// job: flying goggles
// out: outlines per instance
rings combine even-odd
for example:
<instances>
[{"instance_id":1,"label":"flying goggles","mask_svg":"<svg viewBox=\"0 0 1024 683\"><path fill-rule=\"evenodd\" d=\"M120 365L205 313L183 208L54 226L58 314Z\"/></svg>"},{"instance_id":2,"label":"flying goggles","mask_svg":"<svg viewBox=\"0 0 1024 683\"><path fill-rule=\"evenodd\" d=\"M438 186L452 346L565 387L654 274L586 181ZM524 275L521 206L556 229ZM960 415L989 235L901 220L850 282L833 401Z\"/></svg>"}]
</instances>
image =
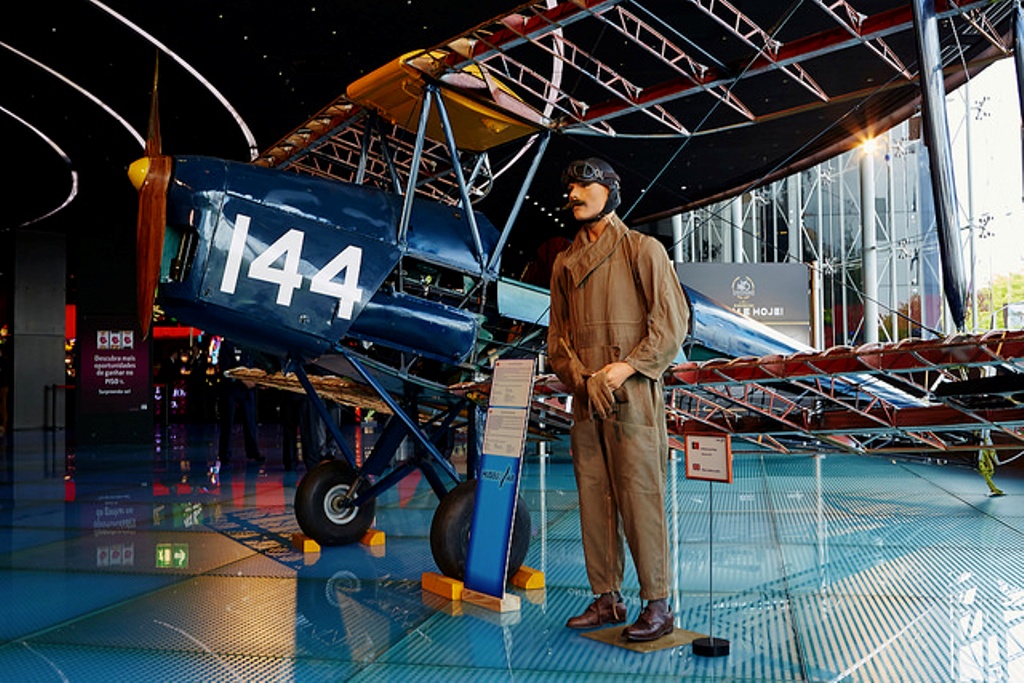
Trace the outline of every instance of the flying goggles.
<instances>
[{"instance_id":1,"label":"flying goggles","mask_svg":"<svg viewBox=\"0 0 1024 683\"><path fill-rule=\"evenodd\" d=\"M564 186L573 182L586 183L597 182L609 186L620 182L620 178L607 162L597 159L588 159L572 162L562 173L561 181Z\"/></svg>"}]
</instances>

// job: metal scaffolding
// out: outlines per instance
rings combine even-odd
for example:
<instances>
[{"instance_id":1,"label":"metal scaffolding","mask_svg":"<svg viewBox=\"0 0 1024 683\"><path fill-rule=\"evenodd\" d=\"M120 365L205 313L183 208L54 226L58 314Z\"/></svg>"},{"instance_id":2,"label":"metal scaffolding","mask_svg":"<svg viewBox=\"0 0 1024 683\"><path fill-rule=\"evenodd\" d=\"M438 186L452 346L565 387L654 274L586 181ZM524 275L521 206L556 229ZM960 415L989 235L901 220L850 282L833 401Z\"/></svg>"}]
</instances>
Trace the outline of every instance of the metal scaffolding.
<instances>
[{"instance_id":1,"label":"metal scaffolding","mask_svg":"<svg viewBox=\"0 0 1024 683\"><path fill-rule=\"evenodd\" d=\"M813 274L812 338L818 348L875 341L895 341L909 337L932 338L951 331L942 299L941 279L927 165L927 150L919 137L919 121L914 119L899 125L867 145L733 199L708 206L639 228L669 240L669 253L684 262L761 263L806 263ZM877 322L866 331L865 316ZM875 253L865 260L865 245Z\"/></svg>"}]
</instances>

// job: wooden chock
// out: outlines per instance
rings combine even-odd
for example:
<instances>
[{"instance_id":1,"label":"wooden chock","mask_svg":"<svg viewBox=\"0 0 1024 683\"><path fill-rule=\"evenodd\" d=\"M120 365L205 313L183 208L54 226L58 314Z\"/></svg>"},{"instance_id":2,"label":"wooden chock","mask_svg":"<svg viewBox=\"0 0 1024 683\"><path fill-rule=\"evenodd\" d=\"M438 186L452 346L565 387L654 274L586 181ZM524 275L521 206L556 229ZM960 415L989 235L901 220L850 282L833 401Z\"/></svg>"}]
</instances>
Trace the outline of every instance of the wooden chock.
<instances>
[{"instance_id":1,"label":"wooden chock","mask_svg":"<svg viewBox=\"0 0 1024 683\"><path fill-rule=\"evenodd\" d=\"M291 540L292 546L297 550L304 553L318 553L321 549L320 545L314 540L300 532L292 533Z\"/></svg>"},{"instance_id":2,"label":"wooden chock","mask_svg":"<svg viewBox=\"0 0 1024 683\"><path fill-rule=\"evenodd\" d=\"M361 539L361 543L366 546L380 546L385 544L386 540L386 534L380 530L371 528L366 531Z\"/></svg>"},{"instance_id":3,"label":"wooden chock","mask_svg":"<svg viewBox=\"0 0 1024 683\"><path fill-rule=\"evenodd\" d=\"M457 601L462 599L464 594L464 585L462 581L433 572L424 572L421 577L421 584L423 589L427 591L453 601Z\"/></svg>"},{"instance_id":4,"label":"wooden chock","mask_svg":"<svg viewBox=\"0 0 1024 683\"><path fill-rule=\"evenodd\" d=\"M515 586L526 590L530 590L544 588L545 584L544 572L524 566L522 566L511 579L511 583Z\"/></svg>"},{"instance_id":5,"label":"wooden chock","mask_svg":"<svg viewBox=\"0 0 1024 683\"><path fill-rule=\"evenodd\" d=\"M501 598L484 593L465 588L462 592L462 600L481 607L500 613L519 611L521 607L521 602L519 596L513 594L505 593Z\"/></svg>"}]
</instances>

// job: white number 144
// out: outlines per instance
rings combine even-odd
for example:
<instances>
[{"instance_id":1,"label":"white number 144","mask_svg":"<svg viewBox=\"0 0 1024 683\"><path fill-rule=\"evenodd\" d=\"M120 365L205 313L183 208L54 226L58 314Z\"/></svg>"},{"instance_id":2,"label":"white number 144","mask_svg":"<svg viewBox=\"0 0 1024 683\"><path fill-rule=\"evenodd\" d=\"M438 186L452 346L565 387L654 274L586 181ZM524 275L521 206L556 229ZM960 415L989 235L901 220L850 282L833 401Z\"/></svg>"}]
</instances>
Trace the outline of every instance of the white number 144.
<instances>
[{"instance_id":1,"label":"white number 144","mask_svg":"<svg viewBox=\"0 0 1024 683\"><path fill-rule=\"evenodd\" d=\"M305 233L296 229L290 229L251 261L247 274L249 278L278 285L276 304L290 307L294 291L302 286L303 276L298 272ZM338 298L338 316L343 319L352 319L354 305L361 300L363 291L358 286L362 254L362 248L350 244L332 259L311 278L309 287L312 292ZM236 220L220 290L228 294L234 294L241 269L242 259L251 218L240 213ZM283 257L283 264L277 264ZM341 281L335 281L341 275Z\"/></svg>"}]
</instances>

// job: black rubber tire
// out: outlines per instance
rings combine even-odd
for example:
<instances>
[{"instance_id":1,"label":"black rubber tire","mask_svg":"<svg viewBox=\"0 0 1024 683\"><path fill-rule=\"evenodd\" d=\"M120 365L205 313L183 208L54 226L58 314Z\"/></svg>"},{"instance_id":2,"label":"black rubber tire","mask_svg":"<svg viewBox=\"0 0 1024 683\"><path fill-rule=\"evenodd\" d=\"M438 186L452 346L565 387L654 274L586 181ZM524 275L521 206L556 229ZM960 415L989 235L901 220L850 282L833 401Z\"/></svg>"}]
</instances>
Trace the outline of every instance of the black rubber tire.
<instances>
[{"instance_id":1,"label":"black rubber tire","mask_svg":"<svg viewBox=\"0 0 1024 683\"><path fill-rule=\"evenodd\" d=\"M357 477L356 473L346 461L329 460L320 463L306 474L300 481L297 487L294 502L295 515L302 532L323 546L345 545L359 541L370 527L375 517L376 502L373 498L357 508L342 508L337 503L349 492Z\"/></svg>"},{"instance_id":2,"label":"black rubber tire","mask_svg":"<svg viewBox=\"0 0 1024 683\"><path fill-rule=\"evenodd\" d=\"M460 581L464 580L470 528L472 522L477 480L470 480L461 483L449 492L440 502L432 520L430 537L432 554L438 567L444 575ZM521 567L529 548L531 528L531 517L521 495L517 501L506 579L514 575Z\"/></svg>"}]
</instances>

